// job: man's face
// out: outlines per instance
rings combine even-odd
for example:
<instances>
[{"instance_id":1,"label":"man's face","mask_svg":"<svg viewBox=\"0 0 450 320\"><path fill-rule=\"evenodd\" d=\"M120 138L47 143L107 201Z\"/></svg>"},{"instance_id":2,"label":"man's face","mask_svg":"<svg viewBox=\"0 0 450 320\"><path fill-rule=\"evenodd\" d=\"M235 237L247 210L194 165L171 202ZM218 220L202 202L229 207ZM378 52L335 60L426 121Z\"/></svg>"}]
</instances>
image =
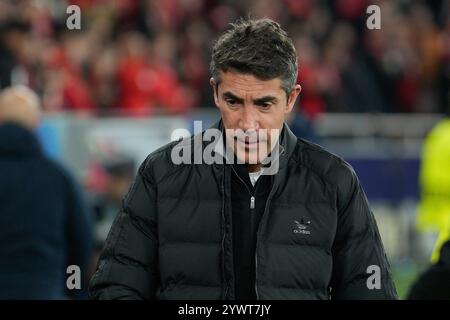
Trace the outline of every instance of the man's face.
<instances>
[{"instance_id":1,"label":"man's face","mask_svg":"<svg viewBox=\"0 0 450 320\"><path fill-rule=\"evenodd\" d=\"M270 80L261 80L250 74L245 74L232 70L220 74L221 81L216 92L216 82L211 78L210 82L214 89L215 104L220 110L225 129L240 129L245 135L239 134L232 134L227 130L227 142L239 159L248 164L251 171L259 170L261 162L270 153L278 139L286 116L292 109L296 99L301 90L301 86L296 84L288 98L281 86L281 79L277 78ZM260 150L267 150L266 154Z\"/></svg>"}]
</instances>

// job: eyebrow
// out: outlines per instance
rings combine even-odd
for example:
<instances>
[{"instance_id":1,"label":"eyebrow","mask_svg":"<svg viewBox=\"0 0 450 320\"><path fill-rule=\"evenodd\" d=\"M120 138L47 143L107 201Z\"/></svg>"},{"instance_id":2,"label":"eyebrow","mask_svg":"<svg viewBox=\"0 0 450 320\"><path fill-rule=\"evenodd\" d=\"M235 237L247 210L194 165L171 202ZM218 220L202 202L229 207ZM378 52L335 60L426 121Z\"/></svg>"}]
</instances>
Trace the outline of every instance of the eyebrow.
<instances>
[{"instance_id":1,"label":"eyebrow","mask_svg":"<svg viewBox=\"0 0 450 320\"><path fill-rule=\"evenodd\" d=\"M237 103L241 103L241 105L244 101L244 99L239 97L238 97L232 93L228 91L224 93L223 94L223 99L228 99L226 98L236 100Z\"/></svg>"},{"instance_id":2,"label":"eyebrow","mask_svg":"<svg viewBox=\"0 0 450 320\"><path fill-rule=\"evenodd\" d=\"M259 105L269 102L275 103L277 102L277 98L273 96L266 96L253 100L254 104Z\"/></svg>"},{"instance_id":3,"label":"eyebrow","mask_svg":"<svg viewBox=\"0 0 450 320\"><path fill-rule=\"evenodd\" d=\"M269 102L275 103L276 101L277 103L277 98L273 96L264 96L253 100L253 102L254 104L259 105ZM236 100L237 103L243 103L244 101L244 99L239 97L232 93L228 91L224 93L223 92L222 96L225 100L226 98Z\"/></svg>"}]
</instances>

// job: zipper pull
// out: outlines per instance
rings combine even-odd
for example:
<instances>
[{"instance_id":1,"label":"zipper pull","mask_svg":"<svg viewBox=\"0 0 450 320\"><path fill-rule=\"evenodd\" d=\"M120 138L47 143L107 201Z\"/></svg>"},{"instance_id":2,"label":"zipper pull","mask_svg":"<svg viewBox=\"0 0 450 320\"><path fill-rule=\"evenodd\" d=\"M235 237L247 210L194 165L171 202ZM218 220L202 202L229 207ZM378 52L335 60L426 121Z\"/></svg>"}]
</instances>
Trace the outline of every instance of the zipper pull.
<instances>
[{"instance_id":1,"label":"zipper pull","mask_svg":"<svg viewBox=\"0 0 450 320\"><path fill-rule=\"evenodd\" d=\"M250 209L254 209L255 207L255 197L253 196L251 196L250 203Z\"/></svg>"}]
</instances>

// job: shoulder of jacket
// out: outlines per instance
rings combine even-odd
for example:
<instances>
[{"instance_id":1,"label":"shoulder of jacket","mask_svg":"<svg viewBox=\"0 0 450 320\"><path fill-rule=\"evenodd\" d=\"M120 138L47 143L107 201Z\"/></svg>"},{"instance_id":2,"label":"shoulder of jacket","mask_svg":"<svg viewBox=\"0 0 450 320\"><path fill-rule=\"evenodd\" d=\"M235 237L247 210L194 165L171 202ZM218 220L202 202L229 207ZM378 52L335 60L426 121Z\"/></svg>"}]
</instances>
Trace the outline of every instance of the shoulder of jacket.
<instances>
[{"instance_id":1,"label":"shoulder of jacket","mask_svg":"<svg viewBox=\"0 0 450 320\"><path fill-rule=\"evenodd\" d=\"M44 155L39 156L34 158L39 165L40 170L42 174L49 178L55 183L61 183L65 191L71 192L75 189L81 189L80 181L73 172L62 163Z\"/></svg>"},{"instance_id":2,"label":"shoulder of jacket","mask_svg":"<svg viewBox=\"0 0 450 320\"><path fill-rule=\"evenodd\" d=\"M351 188L357 181L357 176L352 166L340 157L316 144L303 139L299 138L297 142L298 147L297 158L298 164L310 170L320 177L323 180L335 187Z\"/></svg>"},{"instance_id":3,"label":"shoulder of jacket","mask_svg":"<svg viewBox=\"0 0 450 320\"><path fill-rule=\"evenodd\" d=\"M183 139L170 142L151 152L140 166L139 171L141 174L155 183L158 183L166 177L181 169L186 168L190 164L175 164L172 158L172 152L179 152L179 150L174 150L175 147L181 149L185 147L192 153L194 144L194 139L199 137L199 134L195 135L192 135Z\"/></svg>"},{"instance_id":4,"label":"shoulder of jacket","mask_svg":"<svg viewBox=\"0 0 450 320\"><path fill-rule=\"evenodd\" d=\"M33 161L38 164L42 171L43 170L48 175L52 175L53 177L57 177L64 180L68 180L72 179L72 175L71 175L69 170L66 168L64 164L46 156L47 155L39 155L33 157Z\"/></svg>"}]
</instances>

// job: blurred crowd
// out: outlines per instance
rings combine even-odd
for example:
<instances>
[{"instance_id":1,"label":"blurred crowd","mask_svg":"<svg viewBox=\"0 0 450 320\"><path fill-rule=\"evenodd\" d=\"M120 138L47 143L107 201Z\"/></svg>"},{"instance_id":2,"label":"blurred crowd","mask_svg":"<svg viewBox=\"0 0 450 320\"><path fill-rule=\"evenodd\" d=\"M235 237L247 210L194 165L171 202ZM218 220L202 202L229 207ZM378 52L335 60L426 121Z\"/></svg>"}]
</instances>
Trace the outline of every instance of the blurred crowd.
<instances>
[{"instance_id":1,"label":"blurred crowd","mask_svg":"<svg viewBox=\"0 0 450 320\"><path fill-rule=\"evenodd\" d=\"M243 16L274 18L283 26L294 40L299 57L299 82L304 88L298 105L310 119L323 112L446 112L449 106L450 70L450 5L448 0L423 1L313 0L238 0L75 0L69 1L45 0L1 0L0 5L0 88L14 84L26 84L37 92L43 100L44 110L49 113L69 110L94 115L115 114L150 115L156 113L187 113L196 108L214 106L208 79L210 50L217 35L228 27L229 23ZM81 8L81 30L70 30L66 27L67 5L76 4ZM372 3L381 7L381 30L370 30L365 26L368 15L366 9Z\"/></svg>"}]
</instances>

